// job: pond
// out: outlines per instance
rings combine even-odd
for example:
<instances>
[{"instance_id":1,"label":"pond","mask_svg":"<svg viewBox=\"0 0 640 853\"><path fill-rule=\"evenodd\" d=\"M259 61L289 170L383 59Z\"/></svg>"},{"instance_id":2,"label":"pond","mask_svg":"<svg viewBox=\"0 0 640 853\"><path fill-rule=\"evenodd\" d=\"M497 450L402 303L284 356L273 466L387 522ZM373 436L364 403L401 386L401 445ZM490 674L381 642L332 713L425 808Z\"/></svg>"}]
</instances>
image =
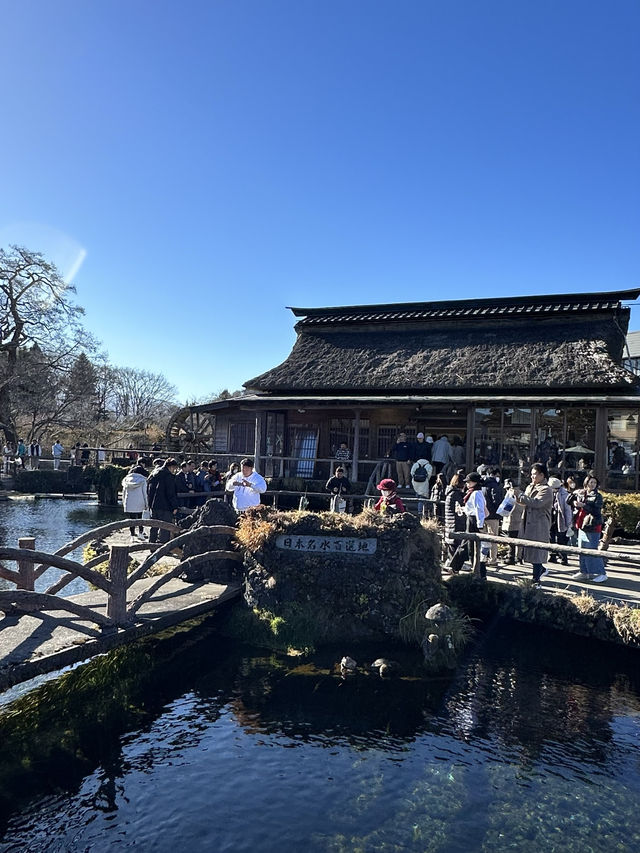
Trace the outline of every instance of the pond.
<instances>
[{"instance_id":1,"label":"pond","mask_svg":"<svg viewBox=\"0 0 640 853\"><path fill-rule=\"evenodd\" d=\"M18 547L18 538L30 536L35 537L37 550L51 553L91 529L125 517L120 507L100 507L96 501L81 499L29 498L0 501L0 540L6 547ZM36 592L44 591L64 573L60 570L50 567L36 582ZM78 577L61 592L65 597L87 591L87 583ZM71 559L82 560L82 548L68 555ZM11 588L10 583L0 579L0 589Z\"/></svg>"},{"instance_id":2,"label":"pond","mask_svg":"<svg viewBox=\"0 0 640 853\"><path fill-rule=\"evenodd\" d=\"M380 648L331 648L304 662L232 645L216 635L213 619L189 631L147 640L102 657L5 708L0 718L0 851L101 851L112 848L163 851L404 851L454 853L477 851L619 851L640 849L640 678L637 653L502 622L482 632L455 674L429 677L413 650L393 649L401 675L387 680L365 671L344 681L332 665L347 651L362 663L380 654Z\"/></svg>"}]
</instances>

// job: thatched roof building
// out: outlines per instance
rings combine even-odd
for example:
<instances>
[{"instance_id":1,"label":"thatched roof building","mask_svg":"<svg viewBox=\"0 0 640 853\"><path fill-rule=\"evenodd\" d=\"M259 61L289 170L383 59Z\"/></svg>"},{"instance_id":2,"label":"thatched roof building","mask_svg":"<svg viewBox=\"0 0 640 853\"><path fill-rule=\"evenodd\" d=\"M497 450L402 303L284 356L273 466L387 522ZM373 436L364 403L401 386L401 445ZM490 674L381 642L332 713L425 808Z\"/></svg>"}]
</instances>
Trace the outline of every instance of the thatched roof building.
<instances>
[{"instance_id":1,"label":"thatched roof building","mask_svg":"<svg viewBox=\"0 0 640 853\"><path fill-rule=\"evenodd\" d=\"M245 396L186 409L190 423L174 424L172 438L201 436L204 452L214 452L224 462L249 451L258 458L265 474L303 478L326 477L335 464L336 449L344 441L352 455L351 477L363 479L375 474L402 429L410 441L420 432L436 436L447 434L462 450L468 470L483 462L500 465L505 475L523 479L530 461L546 461L559 475L594 467L610 488L639 488L640 379L629 367L629 351L625 344L630 314L629 303L640 296L638 289L628 291L320 308L291 308L297 319L295 346L283 363L245 383Z\"/></svg>"},{"instance_id":2,"label":"thatched roof building","mask_svg":"<svg viewBox=\"0 0 640 853\"><path fill-rule=\"evenodd\" d=\"M292 309L295 315L304 317L296 325L298 338L290 355L282 364L245 383L248 389L270 393L346 392L377 393L474 392L537 391L541 389L620 390L627 392L637 386L637 378L621 365L630 309L622 307L621 299L636 298L638 290L611 294L584 294L554 297L525 297L316 309Z\"/></svg>"}]
</instances>

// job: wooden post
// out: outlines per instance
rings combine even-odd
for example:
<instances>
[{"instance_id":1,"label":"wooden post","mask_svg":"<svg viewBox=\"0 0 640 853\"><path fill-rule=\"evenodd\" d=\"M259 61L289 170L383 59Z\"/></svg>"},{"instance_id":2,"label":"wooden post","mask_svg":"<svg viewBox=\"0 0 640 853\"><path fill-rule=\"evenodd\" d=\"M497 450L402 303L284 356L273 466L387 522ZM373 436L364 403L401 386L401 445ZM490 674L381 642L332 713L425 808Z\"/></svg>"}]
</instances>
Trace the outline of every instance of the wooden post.
<instances>
[{"instance_id":1,"label":"wooden post","mask_svg":"<svg viewBox=\"0 0 640 853\"><path fill-rule=\"evenodd\" d=\"M360 449L360 411L358 408L355 412L354 425L354 437L352 453L352 470L350 476L352 482L358 482L358 465ZM333 472L330 472L330 476L333 476Z\"/></svg>"},{"instance_id":2,"label":"wooden post","mask_svg":"<svg viewBox=\"0 0 640 853\"><path fill-rule=\"evenodd\" d=\"M260 473L261 473L261 458L263 413L260 412L256 414L255 421L255 435L254 458L254 469Z\"/></svg>"},{"instance_id":3,"label":"wooden post","mask_svg":"<svg viewBox=\"0 0 640 853\"><path fill-rule=\"evenodd\" d=\"M608 451L607 442L608 420L608 407L601 406L596 409L594 459L594 467L596 475L599 479L603 489L606 485L606 477L608 465Z\"/></svg>"},{"instance_id":4,"label":"wooden post","mask_svg":"<svg viewBox=\"0 0 640 853\"><path fill-rule=\"evenodd\" d=\"M29 591L34 591L35 575L35 564L30 561L17 561L20 579L17 585L18 588ZM18 540L18 548L24 549L35 550L36 546L36 540L32 537L23 537Z\"/></svg>"},{"instance_id":5,"label":"wooden post","mask_svg":"<svg viewBox=\"0 0 640 853\"><path fill-rule=\"evenodd\" d=\"M108 597L107 614L118 626L126 623L126 614L127 572L129 557L129 546L111 546L109 562L109 575L112 586Z\"/></svg>"},{"instance_id":6,"label":"wooden post","mask_svg":"<svg viewBox=\"0 0 640 853\"><path fill-rule=\"evenodd\" d=\"M467 425L466 448L466 470L469 472L475 470L474 460L475 438L475 406L469 405L467 412Z\"/></svg>"}]
</instances>

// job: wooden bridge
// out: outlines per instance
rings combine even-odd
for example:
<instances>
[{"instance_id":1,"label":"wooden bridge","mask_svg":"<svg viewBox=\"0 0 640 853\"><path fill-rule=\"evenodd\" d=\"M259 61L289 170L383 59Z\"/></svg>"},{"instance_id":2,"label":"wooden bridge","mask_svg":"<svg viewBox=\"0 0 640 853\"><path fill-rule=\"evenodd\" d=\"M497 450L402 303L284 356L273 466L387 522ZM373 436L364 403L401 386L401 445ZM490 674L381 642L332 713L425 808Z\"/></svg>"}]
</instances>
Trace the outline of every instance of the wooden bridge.
<instances>
[{"instance_id":1,"label":"wooden bridge","mask_svg":"<svg viewBox=\"0 0 640 853\"><path fill-rule=\"evenodd\" d=\"M129 518L91 530L51 554L36 551L34 538L20 538L18 548L0 547L0 561L15 561L15 570L0 562L0 577L17 585L15 589L0 591L0 609L5 615L0 621L0 690L41 673L57 669L150 633L154 633L212 610L240 594L240 584L188 583L178 580L179 576L200 564L214 560L243 560L239 551L215 550L189 557L158 577L143 577L155 563L186 544L194 534L235 535L235 529L227 526L200 527L183 533L172 523L156 520L136 520L136 525L168 530L173 537L166 543L111 544L108 554L101 554L84 564L64 556L90 541L103 538L131 526ZM83 578L95 590L66 598L57 594L76 578ZM35 583L50 566L65 572L43 592L35 592ZM137 552L149 552L134 571L128 574L130 557ZM108 570L106 576L94 568L108 560Z\"/></svg>"}]
</instances>

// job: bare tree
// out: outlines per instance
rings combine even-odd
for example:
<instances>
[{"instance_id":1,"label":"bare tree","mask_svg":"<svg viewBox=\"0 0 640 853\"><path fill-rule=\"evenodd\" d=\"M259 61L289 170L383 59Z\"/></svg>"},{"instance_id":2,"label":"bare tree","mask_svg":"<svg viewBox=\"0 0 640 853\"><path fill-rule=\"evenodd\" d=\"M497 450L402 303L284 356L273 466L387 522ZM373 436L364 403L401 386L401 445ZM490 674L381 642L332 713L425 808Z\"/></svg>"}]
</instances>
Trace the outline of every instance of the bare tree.
<instances>
[{"instance_id":1,"label":"bare tree","mask_svg":"<svg viewBox=\"0 0 640 853\"><path fill-rule=\"evenodd\" d=\"M150 423L163 421L176 403L177 389L163 375L135 368L123 367L111 367L110 406L117 422L130 428L143 428Z\"/></svg>"},{"instance_id":2,"label":"bare tree","mask_svg":"<svg viewBox=\"0 0 640 853\"><path fill-rule=\"evenodd\" d=\"M70 362L81 349L92 348L93 342L80 323L84 310L72 301L71 295L75 293L75 288L65 282L54 265L50 263L39 253L17 246L11 246L8 252L0 248L0 426L8 441L16 442L15 417L13 397L18 379L20 351L36 345L39 359L46 363L47 371L67 371Z\"/></svg>"}]
</instances>

